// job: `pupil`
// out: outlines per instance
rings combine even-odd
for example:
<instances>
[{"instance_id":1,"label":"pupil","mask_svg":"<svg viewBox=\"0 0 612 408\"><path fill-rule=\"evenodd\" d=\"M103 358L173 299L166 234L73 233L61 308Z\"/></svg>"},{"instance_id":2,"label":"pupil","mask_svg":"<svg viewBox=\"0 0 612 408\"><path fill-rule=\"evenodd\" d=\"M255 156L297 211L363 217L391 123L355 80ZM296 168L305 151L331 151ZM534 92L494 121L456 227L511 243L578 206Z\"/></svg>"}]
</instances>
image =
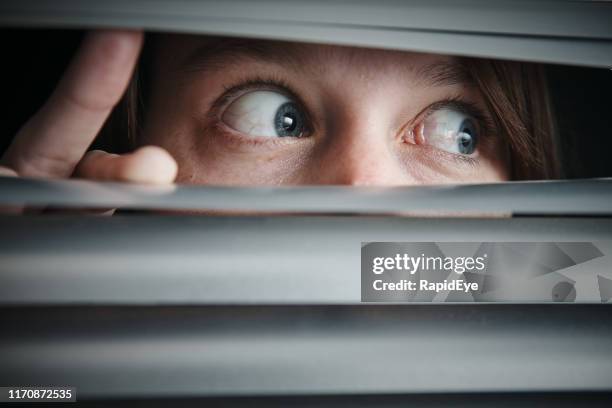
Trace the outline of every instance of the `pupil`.
<instances>
[{"instance_id":1,"label":"pupil","mask_svg":"<svg viewBox=\"0 0 612 408\"><path fill-rule=\"evenodd\" d=\"M291 115L287 114L285 114L285 115L282 119L282 125L284 130L287 131L293 131L295 128L295 120Z\"/></svg>"}]
</instances>

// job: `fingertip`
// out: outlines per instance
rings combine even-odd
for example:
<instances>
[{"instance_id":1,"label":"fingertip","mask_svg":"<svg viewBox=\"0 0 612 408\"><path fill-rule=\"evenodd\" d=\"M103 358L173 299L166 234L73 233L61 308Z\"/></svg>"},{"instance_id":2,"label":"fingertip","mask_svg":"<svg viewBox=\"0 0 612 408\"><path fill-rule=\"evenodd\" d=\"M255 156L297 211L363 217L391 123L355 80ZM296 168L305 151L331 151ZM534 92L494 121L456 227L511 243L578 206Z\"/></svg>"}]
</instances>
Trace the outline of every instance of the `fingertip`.
<instances>
[{"instance_id":1,"label":"fingertip","mask_svg":"<svg viewBox=\"0 0 612 408\"><path fill-rule=\"evenodd\" d=\"M87 32L84 39L84 43L94 43L97 45L105 45L107 50L115 53L126 52L133 52L135 47L138 51L142 44L144 38L144 34L142 30L116 29L99 29Z\"/></svg>"},{"instance_id":2,"label":"fingertip","mask_svg":"<svg viewBox=\"0 0 612 408\"><path fill-rule=\"evenodd\" d=\"M150 184L169 184L175 181L178 171L178 165L172 156L163 148L156 146L144 146L134 152L125 160L123 169L121 171L123 178L129 181Z\"/></svg>"},{"instance_id":3,"label":"fingertip","mask_svg":"<svg viewBox=\"0 0 612 408\"><path fill-rule=\"evenodd\" d=\"M120 99L130 79L143 43L143 31L117 30L94 30L86 34L80 49L59 85L56 97L62 100L67 100L82 108L96 112L110 110Z\"/></svg>"},{"instance_id":4,"label":"fingertip","mask_svg":"<svg viewBox=\"0 0 612 408\"><path fill-rule=\"evenodd\" d=\"M7 167L0 167L0 176L7 177L16 177L18 176L17 172Z\"/></svg>"},{"instance_id":5,"label":"fingertip","mask_svg":"<svg viewBox=\"0 0 612 408\"><path fill-rule=\"evenodd\" d=\"M86 36L84 40L85 47L99 53L99 59L103 61L115 61L115 64L119 66L123 64L131 64L135 57L138 55L144 40L144 35L142 31L112 29L114 30L100 30L90 31Z\"/></svg>"}]
</instances>

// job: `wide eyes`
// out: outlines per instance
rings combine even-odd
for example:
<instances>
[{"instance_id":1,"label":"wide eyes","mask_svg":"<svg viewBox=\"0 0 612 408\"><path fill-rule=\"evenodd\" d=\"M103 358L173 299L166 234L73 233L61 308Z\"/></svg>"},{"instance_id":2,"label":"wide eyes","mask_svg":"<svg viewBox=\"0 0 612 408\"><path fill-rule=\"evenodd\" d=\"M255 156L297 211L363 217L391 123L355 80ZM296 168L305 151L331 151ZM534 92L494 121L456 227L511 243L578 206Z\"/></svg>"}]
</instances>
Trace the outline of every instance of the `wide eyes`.
<instances>
[{"instance_id":1,"label":"wide eyes","mask_svg":"<svg viewBox=\"0 0 612 408\"><path fill-rule=\"evenodd\" d=\"M222 121L232 129L248 136L273 138L284 137L302 137L307 135L308 124L306 114L299 104L284 93L267 90L255 90L246 93L234 99L225 110L222 115ZM460 110L446 106L434 109L418 124L407 131L403 138L405 142L417 145L425 145L436 149L463 156L475 156L479 139L479 128L476 120Z\"/></svg>"},{"instance_id":2,"label":"wide eyes","mask_svg":"<svg viewBox=\"0 0 612 408\"><path fill-rule=\"evenodd\" d=\"M405 140L409 143L420 145L425 145L451 153L470 156L475 154L477 147L479 138L477 122L469 116L456 110L448 108L441 108L431 113L419 124L414 128L409 131Z\"/></svg>"},{"instance_id":3,"label":"wide eyes","mask_svg":"<svg viewBox=\"0 0 612 408\"><path fill-rule=\"evenodd\" d=\"M228 106L222 116L223 122L234 130L250 136L267 137L304 137L306 126L306 115L297 103L282 93L270 91L252 91L237 98Z\"/></svg>"}]
</instances>

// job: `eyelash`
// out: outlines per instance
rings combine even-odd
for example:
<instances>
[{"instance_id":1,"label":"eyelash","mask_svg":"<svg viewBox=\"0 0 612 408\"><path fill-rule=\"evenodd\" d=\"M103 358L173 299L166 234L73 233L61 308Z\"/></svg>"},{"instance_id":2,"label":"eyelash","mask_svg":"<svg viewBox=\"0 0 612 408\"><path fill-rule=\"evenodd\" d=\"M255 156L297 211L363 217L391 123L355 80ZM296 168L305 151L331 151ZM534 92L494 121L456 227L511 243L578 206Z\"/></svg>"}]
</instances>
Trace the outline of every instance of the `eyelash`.
<instances>
[{"instance_id":1,"label":"eyelash","mask_svg":"<svg viewBox=\"0 0 612 408\"><path fill-rule=\"evenodd\" d=\"M271 77L254 77L234 85L228 86L223 86L224 92L211 106L208 117L215 123L219 123L224 109L232 103L235 99L249 91L266 89L273 90L283 93L297 103L304 113L307 125L307 135L316 132L312 116L301 98L289 83L281 78ZM477 123L481 137L485 140L496 134L494 123L489 117L478 105L466 100L460 94L432 103L415 116L416 120L411 122L411 127L427 119L428 116L439 110L444 108L456 110L473 118ZM460 164L476 165L477 160L471 157L445 152L440 152L443 156L450 157Z\"/></svg>"}]
</instances>

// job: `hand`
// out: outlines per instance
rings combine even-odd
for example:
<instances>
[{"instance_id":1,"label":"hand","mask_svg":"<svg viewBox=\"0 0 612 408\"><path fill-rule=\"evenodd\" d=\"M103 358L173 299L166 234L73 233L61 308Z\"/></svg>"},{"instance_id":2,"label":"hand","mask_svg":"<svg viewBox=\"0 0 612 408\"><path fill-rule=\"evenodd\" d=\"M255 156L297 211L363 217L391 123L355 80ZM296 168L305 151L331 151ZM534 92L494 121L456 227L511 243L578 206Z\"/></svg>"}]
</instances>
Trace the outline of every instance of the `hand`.
<instances>
[{"instance_id":1,"label":"hand","mask_svg":"<svg viewBox=\"0 0 612 408\"><path fill-rule=\"evenodd\" d=\"M118 103L126 89L135 66L143 41L143 32L114 30L110 31L93 31L87 35L54 92L42 108L22 127L0 161L0 175L46 178L60 178L77 177L99 180L160 184L168 184L174 182L177 172L177 164L167 151L157 146L144 146L129 154L118 155L100 151L87 151L114 107Z\"/></svg>"}]
</instances>

